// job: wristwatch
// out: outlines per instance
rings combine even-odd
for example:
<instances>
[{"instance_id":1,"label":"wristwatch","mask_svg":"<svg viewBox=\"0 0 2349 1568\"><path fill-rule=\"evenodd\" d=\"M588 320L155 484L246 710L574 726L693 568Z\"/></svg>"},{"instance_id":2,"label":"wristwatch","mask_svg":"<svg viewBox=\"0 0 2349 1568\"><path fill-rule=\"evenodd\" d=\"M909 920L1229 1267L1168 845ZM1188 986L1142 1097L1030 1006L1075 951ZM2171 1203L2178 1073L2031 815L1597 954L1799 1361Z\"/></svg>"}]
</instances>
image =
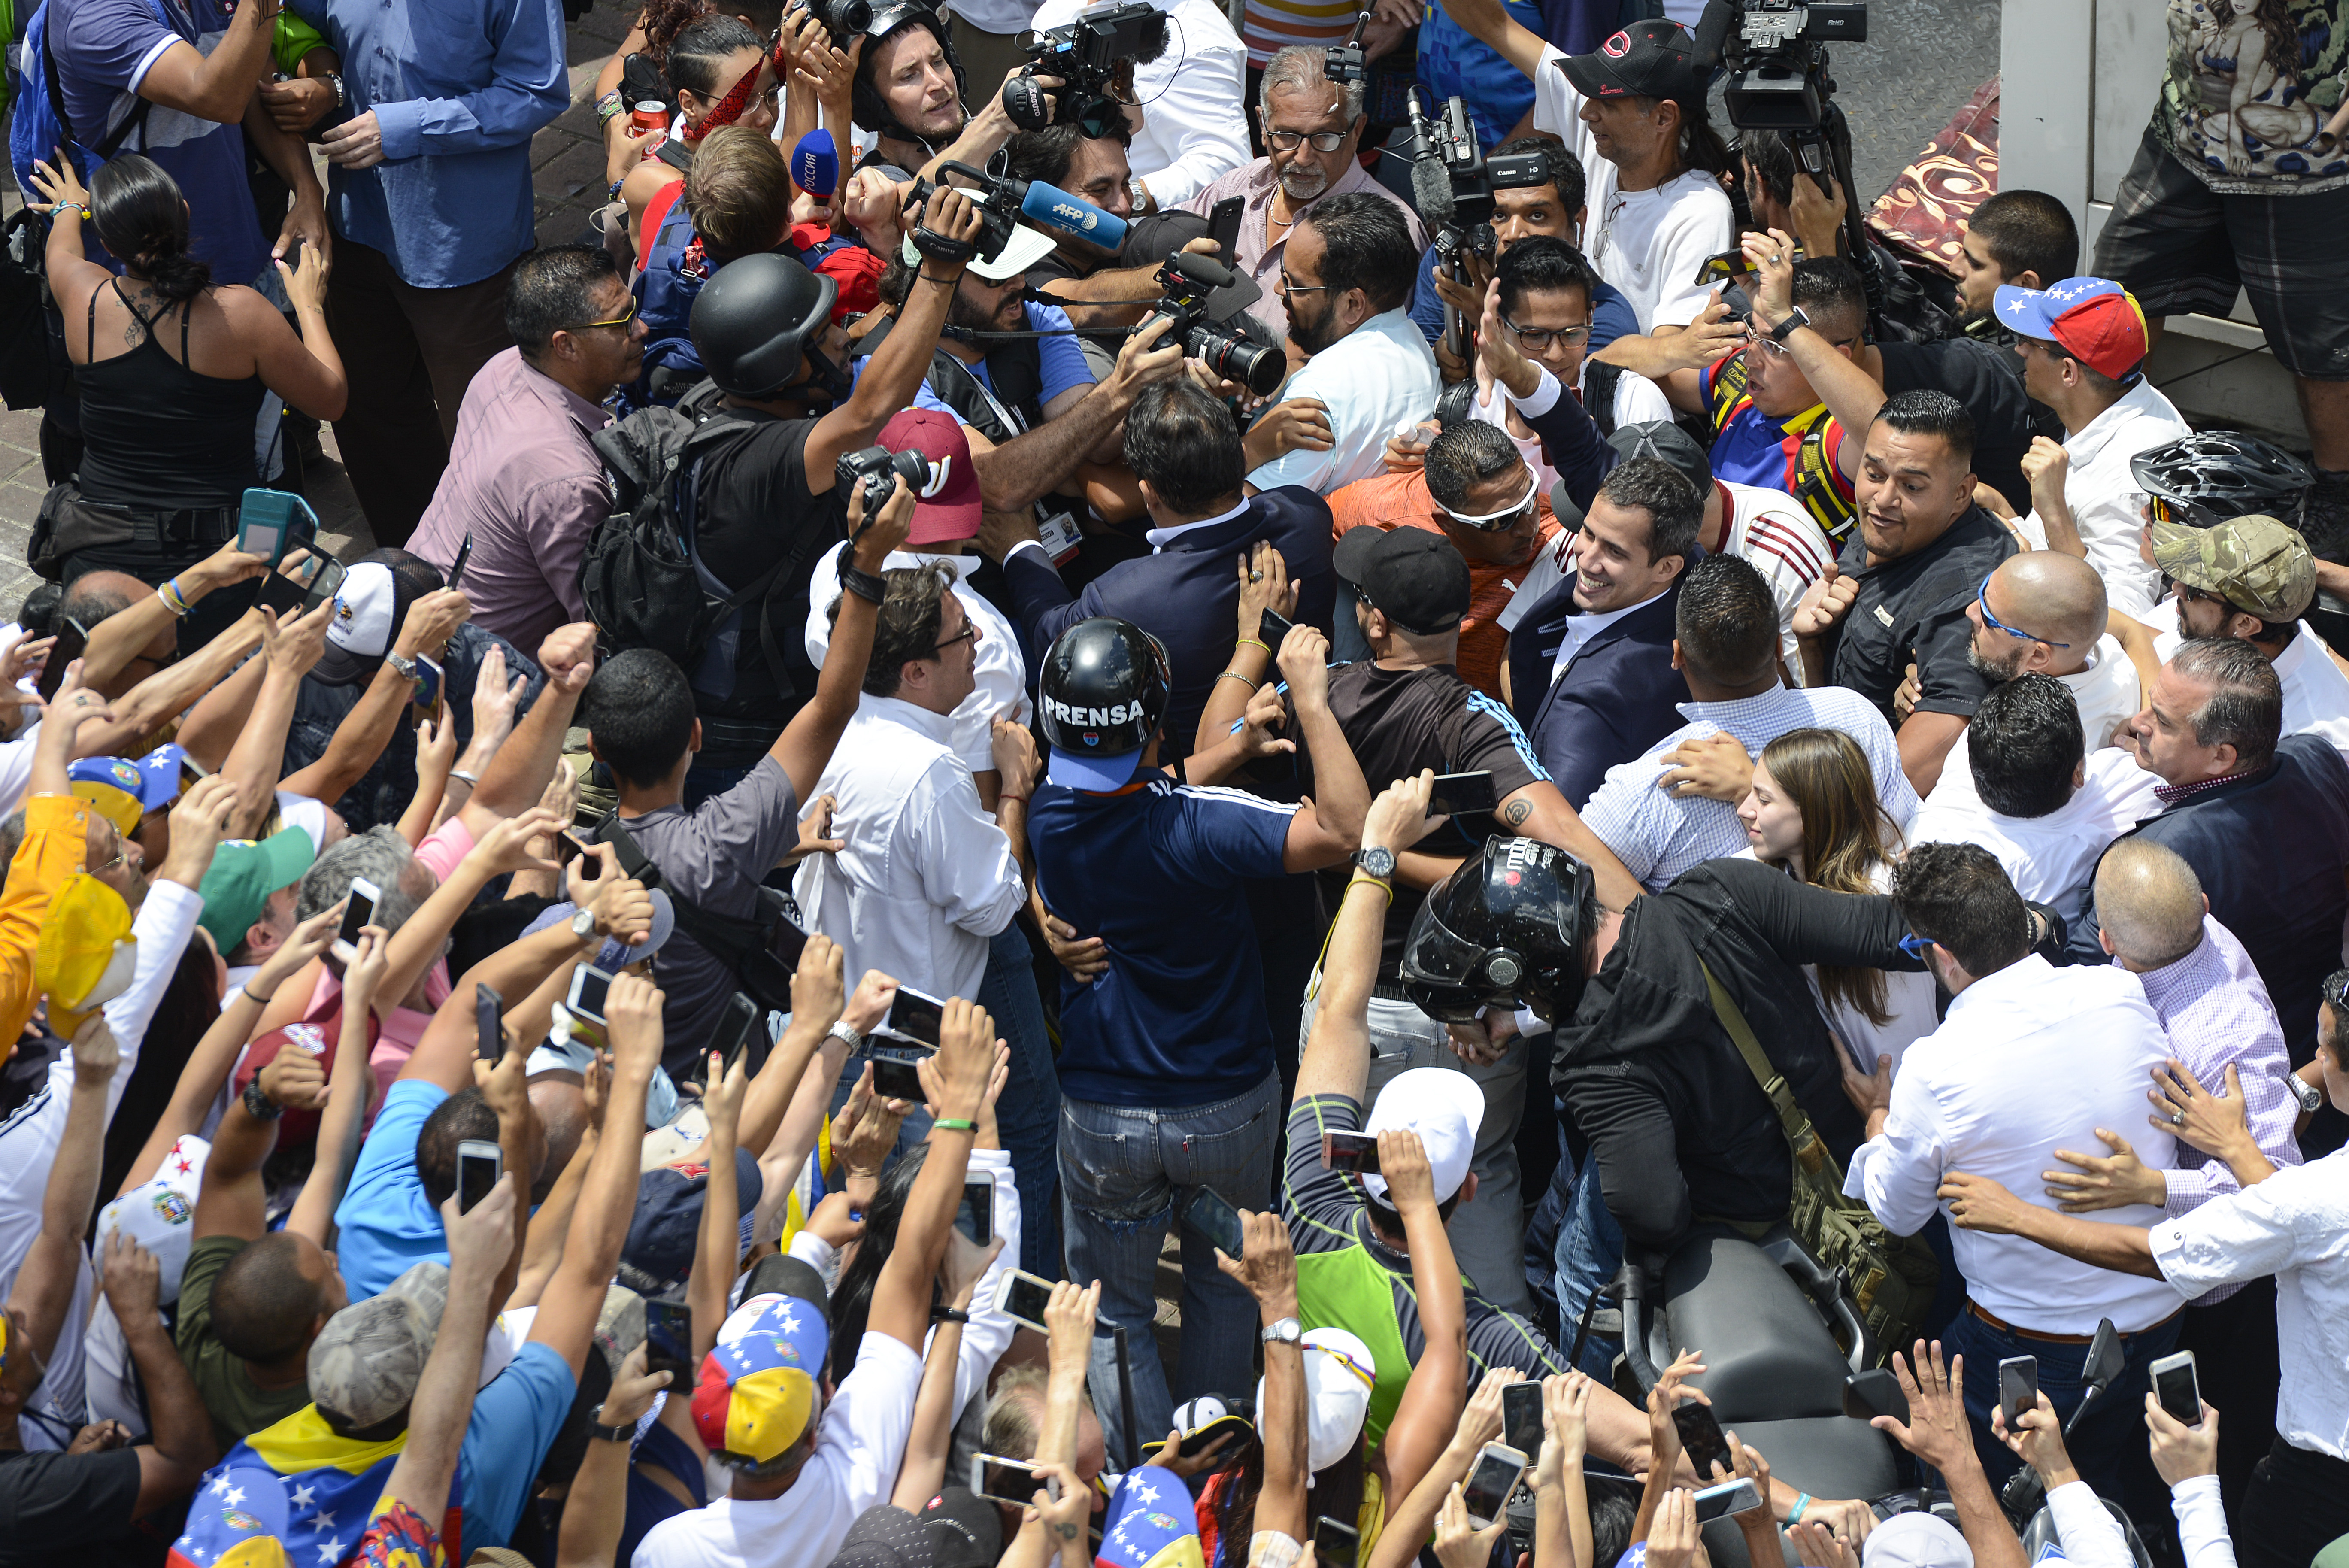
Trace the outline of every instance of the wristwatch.
<instances>
[{"instance_id":1,"label":"wristwatch","mask_svg":"<svg viewBox=\"0 0 2349 1568\"><path fill-rule=\"evenodd\" d=\"M1805 310L1798 306L1792 308L1787 316L1766 335L1770 340L1783 345L1792 331L1812 325Z\"/></svg>"},{"instance_id":2,"label":"wristwatch","mask_svg":"<svg viewBox=\"0 0 2349 1568\"><path fill-rule=\"evenodd\" d=\"M414 659L395 652L388 653L386 660L403 679L414 680L418 667Z\"/></svg>"},{"instance_id":3,"label":"wristwatch","mask_svg":"<svg viewBox=\"0 0 2349 1568\"><path fill-rule=\"evenodd\" d=\"M335 111L339 112L347 107L347 97L342 74L329 72L324 78L332 84L335 93Z\"/></svg>"},{"instance_id":4,"label":"wristwatch","mask_svg":"<svg viewBox=\"0 0 2349 1568\"><path fill-rule=\"evenodd\" d=\"M1353 864L1364 874L1381 880L1391 880L1395 873L1396 857L1392 849L1381 846L1364 846L1352 856Z\"/></svg>"},{"instance_id":5,"label":"wristwatch","mask_svg":"<svg viewBox=\"0 0 2349 1568\"><path fill-rule=\"evenodd\" d=\"M593 1436L605 1441L619 1443L633 1441L636 1426L633 1423L616 1426L603 1425L604 1404L599 1404L591 1413L590 1429Z\"/></svg>"},{"instance_id":6,"label":"wristwatch","mask_svg":"<svg viewBox=\"0 0 2349 1568\"><path fill-rule=\"evenodd\" d=\"M2313 1113L2324 1104L2324 1095L2322 1091L2292 1073L2287 1072L2282 1076L2302 1113Z\"/></svg>"},{"instance_id":7,"label":"wristwatch","mask_svg":"<svg viewBox=\"0 0 2349 1568\"><path fill-rule=\"evenodd\" d=\"M569 924L574 937L584 940L594 935L596 922L594 911L590 909L582 908L575 912Z\"/></svg>"},{"instance_id":8,"label":"wristwatch","mask_svg":"<svg viewBox=\"0 0 2349 1568\"><path fill-rule=\"evenodd\" d=\"M1302 1332L1299 1318L1288 1316L1278 1320L1261 1329L1260 1339L1263 1343L1298 1344L1301 1339Z\"/></svg>"},{"instance_id":9,"label":"wristwatch","mask_svg":"<svg viewBox=\"0 0 2349 1568\"><path fill-rule=\"evenodd\" d=\"M284 1107L273 1100L263 1091L257 1075L246 1084L242 1096L243 1104L249 1115L258 1120L275 1120L283 1114Z\"/></svg>"},{"instance_id":10,"label":"wristwatch","mask_svg":"<svg viewBox=\"0 0 2349 1568\"><path fill-rule=\"evenodd\" d=\"M840 1039L848 1048L849 1053L852 1056L863 1052L865 1043L865 1036L843 1020L835 1020L827 1030L827 1037Z\"/></svg>"},{"instance_id":11,"label":"wristwatch","mask_svg":"<svg viewBox=\"0 0 2349 1568\"><path fill-rule=\"evenodd\" d=\"M1130 174L1127 182L1133 210L1137 215L1147 212L1150 198L1145 183L1140 176Z\"/></svg>"}]
</instances>

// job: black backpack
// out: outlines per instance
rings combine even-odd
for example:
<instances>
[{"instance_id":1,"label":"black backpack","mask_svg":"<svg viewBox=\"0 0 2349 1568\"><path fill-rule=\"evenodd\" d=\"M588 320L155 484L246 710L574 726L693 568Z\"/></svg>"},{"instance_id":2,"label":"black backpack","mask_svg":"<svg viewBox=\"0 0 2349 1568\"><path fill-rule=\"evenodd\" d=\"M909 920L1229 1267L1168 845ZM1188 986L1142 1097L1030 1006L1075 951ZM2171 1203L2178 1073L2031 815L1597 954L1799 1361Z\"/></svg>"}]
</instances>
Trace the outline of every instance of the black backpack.
<instances>
[{"instance_id":1,"label":"black backpack","mask_svg":"<svg viewBox=\"0 0 2349 1568\"><path fill-rule=\"evenodd\" d=\"M743 439L754 422L740 413L717 408L717 390L707 383L672 408L655 406L636 410L591 437L612 484L613 510L590 534L580 570L581 589L590 616L616 649L648 648L670 656L692 680L700 670L712 636L729 618L757 603L761 645L780 693L787 699L794 692L764 599L802 554L796 550L741 588L730 591L698 561L693 542L694 489L703 460Z\"/></svg>"}]
</instances>

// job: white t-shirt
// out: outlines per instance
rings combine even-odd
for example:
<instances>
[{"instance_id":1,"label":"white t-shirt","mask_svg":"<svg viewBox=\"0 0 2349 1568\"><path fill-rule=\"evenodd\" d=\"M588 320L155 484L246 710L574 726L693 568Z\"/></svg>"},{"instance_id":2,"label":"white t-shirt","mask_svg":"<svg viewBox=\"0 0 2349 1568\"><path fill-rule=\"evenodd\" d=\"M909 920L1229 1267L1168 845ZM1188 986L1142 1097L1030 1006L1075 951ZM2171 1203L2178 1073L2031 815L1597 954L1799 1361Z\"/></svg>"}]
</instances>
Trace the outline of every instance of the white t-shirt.
<instances>
[{"instance_id":1,"label":"white t-shirt","mask_svg":"<svg viewBox=\"0 0 2349 1568\"><path fill-rule=\"evenodd\" d=\"M1325 405L1334 444L1325 452L1295 448L1250 472L1247 480L1259 491L1294 483L1325 495L1347 484L1384 472L1383 455L1386 440L1398 430L1428 416L1442 388L1437 366L1427 341L1404 310L1398 308L1371 317L1339 341L1315 354L1288 381L1281 400L1318 399Z\"/></svg>"},{"instance_id":2,"label":"white t-shirt","mask_svg":"<svg viewBox=\"0 0 2349 1568\"><path fill-rule=\"evenodd\" d=\"M1802 664L1791 621L1803 596L1836 556L1833 545L1802 504L1782 490L1715 479L1727 503L1728 524L1722 544L1723 553L1740 556L1756 567L1769 587L1779 613L1782 654L1787 676L1800 685Z\"/></svg>"},{"instance_id":3,"label":"white t-shirt","mask_svg":"<svg viewBox=\"0 0 2349 1568\"><path fill-rule=\"evenodd\" d=\"M645 1535L632 1559L633 1568L797 1568L831 1562L856 1517L886 1499L902 1464L923 1367L919 1354L888 1334L867 1331L860 1345L856 1365L823 1412L821 1433L795 1483L779 1498L752 1501L724 1497L662 1521Z\"/></svg>"},{"instance_id":4,"label":"white t-shirt","mask_svg":"<svg viewBox=\"0 0 2349 1568\"><path fill-rule=\"evenodd\" d=\"M2086 756L2084 783L2064 805L2043 817L2019 818L1992 812L1973 789L1969 760L1955 759L1965 770L1963 790L1935 790L1917 816L1910 834L1914 842L1971 843L1988 848L2002 863L2022 898L2053 905L2070 920L2079 916L2081 900L2072 897L2085 888L2106 848L2122 834L2161 812L2155 791L2162 780L2141 766L2133 752L2107 746ZM1952 765L1945 762L1942 781L1951 782Z\"/></svg>"},{"instance_id":5,"label":"white t-shirt","mask_svg":"<svg viewBox=\"0 0 2349 1568\"><path fill-rule=\"evenodd\" d=\"M2142 708L2138 671L2116 638L2105 633L2081 670L2056 677L2073 694L2082 725L2085 747L2090 756L2116 743L2117 732ZM1941 775L1927 801L1949 810L1970 812L1981 810L1971 776L1967 732L1961 731L1945 757Z\"/></svg>"},{"instance_id":6,"label":"white t-shirt","mask_svg":"<svg viewBox=\"0 0 2349 1568\"><path fill-rule=\"evenodd\" d=\"M1547 47L1535 74L1534 130L1559 136L1579 159L1588 179L1584 252L1600 276L1630 298L1643 331L1692 321L1704 306L1707 291L1694 282L1703 261L1736 244L1733 207L1714 175L1692 169L1651 190L1637 192L1619 191L1617 166L1600 155L1588 128L1578 117L1584 99L1564 74L1565 54L1553 46Z\"/></svg>"}]
</instances>

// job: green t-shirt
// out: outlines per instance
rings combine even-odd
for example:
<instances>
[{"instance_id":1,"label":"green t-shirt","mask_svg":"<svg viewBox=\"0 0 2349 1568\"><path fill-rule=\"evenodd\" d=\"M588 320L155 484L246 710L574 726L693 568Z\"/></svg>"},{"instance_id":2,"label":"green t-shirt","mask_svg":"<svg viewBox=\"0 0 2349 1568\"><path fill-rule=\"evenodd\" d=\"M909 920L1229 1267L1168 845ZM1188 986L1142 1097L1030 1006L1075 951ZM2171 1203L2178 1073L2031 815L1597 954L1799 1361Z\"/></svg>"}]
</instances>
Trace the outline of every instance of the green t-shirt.
<instances>
[{"instance_id":1,"label":"green t-shirt","mask_svg":"<svg viewBox=\"0 0 2349 1568\"><path fill-rule=\"evenodd\" d=\"M212 1235L192 1242L182 1273L177 1309L176 1346L212 1419L218 1446L223 1453L254 1431L264 1429L306 1407L311 1403L305 1382L274 1390L257 1387L247 1372L243 1361L223 1346L212 1331L211 1293L221 1272L248 1243L244 1238Z\"/></svg>"}]
</instances>

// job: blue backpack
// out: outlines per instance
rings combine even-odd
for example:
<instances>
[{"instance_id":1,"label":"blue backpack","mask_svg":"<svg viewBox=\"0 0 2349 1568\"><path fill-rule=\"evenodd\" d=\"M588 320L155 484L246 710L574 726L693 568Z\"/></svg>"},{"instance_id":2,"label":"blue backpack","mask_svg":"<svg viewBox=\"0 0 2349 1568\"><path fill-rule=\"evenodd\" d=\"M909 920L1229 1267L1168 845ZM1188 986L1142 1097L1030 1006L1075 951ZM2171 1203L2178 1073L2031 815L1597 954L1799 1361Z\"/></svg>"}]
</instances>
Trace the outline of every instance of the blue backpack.
<instances>
[{"instance_id":1,"label":"blue backpack","mask_svg":"<svg viewBox=\"0 0 2349 1568\"><path fill-rule=\"evenodd\" d=\"M8 140L10 160L19 188L29 194L36 191L31 179L33 161L52 159L57 147L66 147L85 186L96 166L110 160L132 133L142 129L151 109L151 100L140 96L130 114L87 151L66 116L57 65L46 39L50 8L44 3L35 13L27 27L21 57L24 64ZM159 22L174 32L180 31L160 0L150 0Z\"/></svg>"}]
</instances>

